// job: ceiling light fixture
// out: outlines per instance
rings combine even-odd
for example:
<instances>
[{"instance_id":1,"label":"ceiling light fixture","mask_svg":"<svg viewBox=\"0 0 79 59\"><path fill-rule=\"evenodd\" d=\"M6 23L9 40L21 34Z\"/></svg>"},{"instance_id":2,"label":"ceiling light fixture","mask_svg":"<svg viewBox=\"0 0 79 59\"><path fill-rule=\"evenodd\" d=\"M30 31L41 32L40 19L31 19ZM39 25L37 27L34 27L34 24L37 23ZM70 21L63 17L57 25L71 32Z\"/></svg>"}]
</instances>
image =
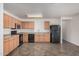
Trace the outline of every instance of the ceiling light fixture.
<instances>
[{"instance_id":1,"label":"ceiling light fixture","mask_svg":"<svg viewBox=\"0 0 79 59\"><path fill-rule=\"evenodd\" d=\"M30 18L43 18L43 15L41 14L27 14L27 17Z\"/></svg>"}]
</instances>

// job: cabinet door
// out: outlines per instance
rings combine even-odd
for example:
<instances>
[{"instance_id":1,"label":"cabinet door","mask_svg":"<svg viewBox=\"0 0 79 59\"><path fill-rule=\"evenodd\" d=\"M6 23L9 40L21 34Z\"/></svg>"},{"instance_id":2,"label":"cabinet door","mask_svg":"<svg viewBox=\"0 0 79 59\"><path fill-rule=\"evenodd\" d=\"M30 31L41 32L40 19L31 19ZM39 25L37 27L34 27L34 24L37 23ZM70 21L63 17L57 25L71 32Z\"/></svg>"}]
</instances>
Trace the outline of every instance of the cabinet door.
<instances>
[{"instance_id":1,"label":"cabinet door","mask_svg":"<svg viewBox=\"0 0 79 59\"><path fill-rule=\"evenodd\" d=\"M28 22L23 22L22 24L22 28L25 29L29 29L29 25Z\"/></svg>"},{"instance_id":2,"label":"cabinet door","mask_svg":"<svg viewBox=\"0 0 79 59\"><path fill-rule=\"evenodd\" d=\"M26 22L25 25L25 29L29 29L29 22Z\"/></svg>"},{"instance_id":3,"label":"cabinet door","mask_svg":"<svg viewBox=\"0 0 79 59\"><path fill-rule=\"evenodd\" d=\"M6 28L8 25L7 21L8 17L5 13L4 15L4 19L3 24L4 24L4 28Z\"/></svg>"},{"instance_id":4,"label":"cabinet door","mask_svg":"<svg viewBox=\"0 0 79 59\"><path fill-rule=\"evenodd\" d=\"M29 22L29 29L34 29L34 22Z\"/></svg>"},{"instance_id":5,"label":"cabinet door","mask_svg":"<svg viewBox=\"0 0 79 59\"><path fill-rule=\"evenodd\" d=\"M17 25L21 26L19 27L22 28L22 25L21 21L20 21L16 19L16 25Z\"/></svg>"},{"instance_id":6,"label":"cabinet door","mask_svg":"<svg viewBox=\"0 0 79 59\"><path fill-rule=\"evenodd\" d=\"M22 24L22 28L25 29L34 29L34 22L23 22Z\"/></svg>"},{"instance_id":7,"label":"cabinet door","mask_svg":"<svg viewBox=\"0 0 79 59\"><path fill-rule=\"evenodd\" d=\"M9 42L10 44L9 48L9 52L13 51L13 44L14 46L13 42L13 38L10 38Z\"/></svg>"},{"instance_id":8,"label":"cabinet door","mask_svg":"<svg viewBox=\"0 0 79 59\"><path fill-rule=\"evenodd\" d=\"M44 37L45 41L46 42L50 42L50 33L46 33Z\"/></svg>"},{"instance_id":9,"label":"cabinet door","mask_svg":"<svg viewBox=\"0 0 79 59\"><path fill-rule=\"evenodd\" d=\"M8 47L10 47L10 43L8 39L5 39L4 44L3 52L4 50L3 54L6 55L10 52L10 48Z\"/></svg>"},{"instance_id":10,"label":"cabinet door","mask_svg":"<svg viewBox=\"0 0 79 59\"><path fill-rule=\"evenodd\" d=\"M31 28L34 29L34 22L31 23Z\"/></svg>"},{"instance_id":11,"label":"cabinet door","mask_svg":"<svg viewBox=\"0 0 79 59\"><path fill-rule=\"evenodd\" d=\"M15 28L15 18L11 17L11 28Z\"/></svg>"},{"instance_id":12,"label":"cabinet door","mask_svg":"<svg viewBox=\"0 0 79 59\"><path fill-rule=\"evenodd\" d=\"M35 34L35 42L40 42L40 38L41 38L39 34Z\"/></svg>"},{"instance_id":13,"label":"cabinet door","mask_svg":"<svg viewBox=\"0 0 79 59\"><path fill-rule=\"evenodd\" d=\"M19 46L19 35L16 35L16 47Z\"/></svg>"},{"instance_id":14,"label":"cabinet door","mask_svg":"<svg viewBox=\"0 0 79 59\"><path fill-rule=\"evenodd\" d=\"M22 22L22 29L25 29L25 24L26 23Z\"/></svg>"},{"instance_id":15,"label":"cabinet door","mask_svg":"<svg viewBox=\"0 0 79 59\"><path fill-rule=\"evenodd\" d=\"M3 52L5 53L2 54L7 55L16 48L19 44L19 35L15 35L13 36L8 38L4 38L4 43L3 50L4 48Z\"/></svg>"},{"instance_id":16,"label":"cabinet door","mask_svg":"<svg viewBox=\"0 0 79 59\"><path fill-rule=\"evenodd\" d=\"M28 36L23 36L23 42L28 42Z\"/></svg>"},{"instance_id":17,"label":"cabinet door","mask_svg":"<svg viewBox=\"0 0 79 59\"><path fill-rule=\"evenodd\" d=\"M13 39L15 38L11 38L10 43L10 51L13 51L13 47L14 43L13 45Z\"/></svg>"},{"instance_id":18,"label":"cabinet door","mask_svg":"<svg viewBox=\"0 0 79 59\"><path fill-rule=\"evenodd\" d=\"M44 39L45 42L49 42L49 38L45 36Z\"/></svg>"},{"instance_id":19,"label":"cabinet door","mask_svg":"<svg viewBox=\"0 0 79 59\"><path fill-rule=\"evenodd\" d=\"M35 42L50 42L50 33L46 33L44 34L35 34Z\"/></svg>"},{"instance_id":20,"label":"cabinet door","mask_svg":"<svg viewBox=\"0 0 79 59\"><path fill-rule=\"evenodd\" d=\"M17 48L16 47L16 40L14 36L13 43L13 49Z\"/></svg>"},{"instance_id":21,"label":"cabinet door","mask_svg":"<svg viewBox=\"0 0 79 59\"><path fill-rule=\"evenodd\" d=\"M35 42L40 42L40 38L39 37L35 37Z\"/></svg>"},{"instance_id":22,"label":"cabinet door","mask_svg":"<svg viewBox=\"0 0 79 59\"><path fill-rule=\"evenodd\" d=\"M42 34L40 40L40 42L45 42L45 39L44 36L45 38L44 34Z\"/></svg>"},{"instance_id":23,"label":"cabinet door","mask_svg":"<svg viewBox=\"0 0 79 59\"><path fill-rule=\"evenodd\" d=\"M4 15L4 28L10 28L11 26L11 17L5 14Z\"/></svg>"},{"instance_id":24,"label":"cabinet door","mask_svg":"<svg viewBox=\"0 0 79 59\"><path fill-rule=\"evenodd\" d=\"M17 40L19 40L17 35L13 36L14 39L13 40L13 49L14 49L18 46L19 42L18 44L19 41Z\"/></svg>"},{"instance_id":25,"label":"cabinet door","mask_svg":"<svg viewBox=\"0 0 79 59\"><path fill-rule=\"evenodd\" d=\"M44 26L45 29L49 29L49 21L45 21Z\"/></svg>"}]
</instances>

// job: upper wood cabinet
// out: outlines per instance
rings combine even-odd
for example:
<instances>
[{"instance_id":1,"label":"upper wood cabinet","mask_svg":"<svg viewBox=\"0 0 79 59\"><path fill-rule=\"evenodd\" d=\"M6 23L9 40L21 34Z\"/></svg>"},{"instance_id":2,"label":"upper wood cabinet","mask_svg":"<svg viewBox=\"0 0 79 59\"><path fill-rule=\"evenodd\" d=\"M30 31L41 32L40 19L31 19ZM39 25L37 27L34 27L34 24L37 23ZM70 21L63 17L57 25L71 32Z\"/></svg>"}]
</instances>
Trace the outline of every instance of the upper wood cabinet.
<instances>
[{"instance_id":1,"label":"upper wood cabinet","mask_svg":"<svg viewBox=\"0 0 79 59\"><path fill-rule=\"evenodd\" d=\"M34 29L34 22L29 22L28 25L29 25L29 29Z\"/></svg>"},{"instance_id":2,"label":"upper wood cabinet","mask_svg":"<svg viewBox=\"0 0 79 59\"><path fill-rule=\"evenodd\" d=\"M17 18L16 20L16 24L21 25L21 20L20 22Z\"/></svg>"},{"instance_id":3,"label":"upper wood cabinet","mask_svg":"<svg viewBox=\"0 0 79 59\"><path fill-rule=\"evenodd\" d=\"M44 29L49 29L50 25L49 26L49 21L45 21L44 24Z\"/></svg>"},{"instance_id":4,"label":"upper wood cabinet","mask_svg":"<svg viewBox=\"0 0 79 59\"><path fill-rule=\"evenodd\" d=\"M11 27L9 28L15 28L15 18L11 17Z\"/></svg>"},{"instance_id":5,"label":"upper wood cabinet","mask_svg":"<svg viewBox=\"0 0 79 59\"><path fill-rule=\"evenodd\" d=\"M22 29L28 29L28 22L22 22Z\"/></svg>"},{"instance_id":6,"label":"upper wood cabinet","mask_svg":"<svg viewBox=\"0 0 79 59\"><path fill-rule=\"evenodd\" d=\"M34 29L34 22L30 21L28 22L23 22L22 24L22 28L25 29Z\"/></svg>"},{"instance_id":7,"label":"upper wood cabinet","mask_svg":"<svg viewBox=\"0 0 79 59\"><path fill-rule=\"evenodd\" d=\"M4 23L4 28L15 28L15 19L12 17L6 14L4 14L4 18L3 25Z\"/></svg>"},{"instance_id":8,"label":"upper wood cabinet","mask_svg":"<svg viewBox=\"0 0 79 59\"><path fill-rule=\"evenodd\" d=\"M3 19L4 28L10 28L11 26L11 17L5 14L4 15L4 21Z\"/></svg>"},{"instance_id":9,"label":"upper wood cabinet","mask_svg":"<svg viewBox=\"0 0 79 59\"><path fill-rule=\"evenodd\" d=\"M16 25L17 25L21 26L19 27L22 28L22 22L20 20L16 19Z\"/></svg>"},{"instance_id":10,"label":"upper wood cabinet","mask_svg":"<svg viewBox=\"0 0 79 59\"><path fill-rule=\"evenodd\" d=\"M20 25L22 28L21 20L20 22L17 18L16 20L15 18L10 16L6 14L4 14L4 18L3 25L4 23L4 28L15 28L16 27L15 24Z\"/></svg>"}]
</instances>

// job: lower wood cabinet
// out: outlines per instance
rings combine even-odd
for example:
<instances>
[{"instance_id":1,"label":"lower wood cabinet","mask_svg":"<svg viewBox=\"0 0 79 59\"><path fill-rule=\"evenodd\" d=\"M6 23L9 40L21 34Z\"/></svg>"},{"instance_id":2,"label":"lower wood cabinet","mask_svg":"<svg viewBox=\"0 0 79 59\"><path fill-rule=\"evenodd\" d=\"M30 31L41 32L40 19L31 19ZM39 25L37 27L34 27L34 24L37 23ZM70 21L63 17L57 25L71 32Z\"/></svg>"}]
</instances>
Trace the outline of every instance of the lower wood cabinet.
<instances>
[{"instance_id":1,"label":"lower wood cabinet","mask_svg":"<svg viewBox=\"0 0 79 59\"><path fill-rule=\"evenodd\" d=\"M28 42L28 33L23 33L23 41L24 43Z\"/></svg>"},{"instance_id":2,"label":"lower wood cabinet","mask_svg":"<svg viewBox=\"0 0 79 59\"><path fill-rule=\"evenodd\" d=\"M13 49L15 49L19 44L19 35L15 36L14 35L13 44Z\"/></svg>"},{"instance_id":3,"label":"lower wood cabinet","mask_svg":"<svg viewBox=\"0 0 79 59\"><path fill-rule=\"evenodd\" d=\"M35 36L35 42L50 42L50 33L36 33Z\"/></svg>"},{"instance_id":4,"label":"lower wood cabinet","mask_svg":"<svg viewBox=\"0 0 79 59\"><path fill-rule=\"evenodd\" d=\"M9 43L9 52L8 53L10 53L13 50L14 47L13 47L13 41L14 39L13 38L11 39L8 42ZM5 43L4 43L5 44ZM5 46L6 46L6 45ZM5 49L5 48L4 48ZM4 53L5 53L5 52Z\"/></svg>"},{"instance_id":5,"label":"lower wood cabinet","mask_svg":"<svg viewBox=\"0 0 79 59\"><path fill-rule=\"evenodd\" d=\"M7 55L16 48L19 44L19 35L13 35L12 37L4 38L3 49L3 54L6 55Z\"/></svg>"},{"instance_id":6,"label":"lower wood cabinet","mask_svg":"<svg viewBox=\"0 0 79 59\"><path fill-rule=\"evenodd\" d=\"M9 39L8 37L5 41L4 39L4 43L3 48L4 46L3 51L4 55L7 55L9 53L10 49L10 44Z\"/></svg>"}]
</instances>

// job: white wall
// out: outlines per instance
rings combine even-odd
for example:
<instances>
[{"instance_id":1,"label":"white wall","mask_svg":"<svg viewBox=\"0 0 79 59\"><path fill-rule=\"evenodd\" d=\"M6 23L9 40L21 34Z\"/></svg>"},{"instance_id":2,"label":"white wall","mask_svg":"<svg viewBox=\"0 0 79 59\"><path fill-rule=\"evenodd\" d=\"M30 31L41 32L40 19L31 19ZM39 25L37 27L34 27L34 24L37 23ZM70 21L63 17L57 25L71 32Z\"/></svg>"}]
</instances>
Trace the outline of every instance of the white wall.
<instances>
[{"instance_id":1,"label":"white wall","mask_svg":"<svg viewBox=\"0 0 79 59\"><path fill-rule=\"evenodd\" d=\"M60 25L61 24L61 20L59 19L50 19L50 25Z\"/></svg>"},{"instance_id":2,"label":"white wall","mask_svg":"<svg viewBox=\"0 0 79 59\"><path fill-rule=\"evenodd\" d=\"M68 41L68 40L72 39L70 38L71 36L71 21L70 20L68 21L63 21L63 39Z\"/></svg>"},{"instance_id":3,"label":"white wall","mask_svg":"<svg viewBox=\"0 0 79 59\"><path fill-rule=\"evenodd\" d=\"M3 4L0 4L0 55L3 55Z\"/></svg>"},{"instance_id":4,"label":"white wall","mask_svg":"<svg viewBox=\"0 0 79 59\"><path fill-rule=\"evenodd\" d=\"M33 27L35 27L34 31L36 32L40 32L44 31L44 21L42 20L38 20L36 21L35 22L35 26Z\"/></svg>"},{"instance_id":5,"label":"white wall","mask_svg":"<svg viewBox=\"0 0 79 59\"><path fill-rule=\"evenodd\" d=\"M66 40L74 44L79 46L79 15L72 17L72 20L67 21L63 21L63 36L64 40Z\"/></svg>"},{"instance_id":6,"label":"white wall","mask_svg":"<svg viewBox=\"0 0 79 59\"><path fill-rule=\"evenodd\" d=\"M60 19L56 18L52 18L52 19L39 19L41 20L46 21L50 21L51 26L52 24L56 25L54 24L60 24L61 20L60 22ZM24 21L35 21L40 20L38 19L21 19Z\"/></svg>"}]
</instances>

